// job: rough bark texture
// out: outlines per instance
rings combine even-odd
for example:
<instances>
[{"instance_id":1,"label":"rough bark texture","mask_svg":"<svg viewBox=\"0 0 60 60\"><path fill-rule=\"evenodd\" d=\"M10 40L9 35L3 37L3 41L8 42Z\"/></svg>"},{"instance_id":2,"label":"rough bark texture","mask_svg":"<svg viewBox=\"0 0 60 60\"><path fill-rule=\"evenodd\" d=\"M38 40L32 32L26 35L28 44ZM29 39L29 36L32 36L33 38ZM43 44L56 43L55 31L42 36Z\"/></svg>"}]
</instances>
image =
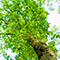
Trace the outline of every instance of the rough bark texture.
<instances>
[{"instance_id":1,"label":"rough bark texture","mask_svg":"<svg viewBox=\"0 0 60 60\"><path fill-rule=\"evenodd\" d=\"M29 39L29 44L32 45L32 46L37 54L38 56L38 60L56 60L56 56L55 52L51 49L44 43L40 40L38 42L38 39L35 43L33 40Z\"/></svg>"}]
</instances>

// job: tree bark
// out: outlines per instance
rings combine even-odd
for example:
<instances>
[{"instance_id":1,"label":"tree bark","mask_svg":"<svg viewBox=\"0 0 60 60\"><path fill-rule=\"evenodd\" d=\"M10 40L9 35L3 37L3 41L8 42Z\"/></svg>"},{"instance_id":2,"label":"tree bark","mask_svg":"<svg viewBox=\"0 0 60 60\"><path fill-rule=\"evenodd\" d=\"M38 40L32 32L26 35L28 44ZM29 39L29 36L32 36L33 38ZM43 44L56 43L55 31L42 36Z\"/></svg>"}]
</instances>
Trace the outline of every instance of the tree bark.
<instances>
[{"instance_id":1,"label":"tree bark","mask_svg":"<svg viewBox=\"0 0 60 60\"><path fill-rule=\"evenodd\" d=\"M44 43L40 40L35 41L37 42L32 41L34 40L28 39L29 43L34 49L38 56L38 60L57 60L56 57L56 56L55 52L51 49Z\"/></svg>"}]
</instances>

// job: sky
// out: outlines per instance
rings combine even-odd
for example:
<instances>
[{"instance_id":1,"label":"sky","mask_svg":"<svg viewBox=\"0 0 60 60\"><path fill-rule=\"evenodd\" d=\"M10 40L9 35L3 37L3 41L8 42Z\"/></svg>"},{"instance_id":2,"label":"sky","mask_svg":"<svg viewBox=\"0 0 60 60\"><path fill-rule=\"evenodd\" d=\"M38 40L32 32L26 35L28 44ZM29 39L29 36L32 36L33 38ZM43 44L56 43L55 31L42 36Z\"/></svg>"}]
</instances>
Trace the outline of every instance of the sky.
<instances>
[{"instance_id":1,"label":"sky","mask_svg":"<svg viewBox=\"0 0 60 60\"><path fill-rule=\"evenodd\" d=\"M47 20L50 24L50 26L49 30L51 30L51 28L55 25L58 27L60 27L60 14L58 14L56 10L48 12L51 14L49 16L48 14ZM60 48L60 45L56 46L57 50L58 49ZM60 55L60 52L58 52L59 53ZM60 59L56 59L59 60L60 60ZM58 32L60 32L59 30Z\"/></svg>"},{"instance_id":2,"label":"sky","mask_svg":"<svg viewBox=\"0 0 60 60\"><path fill-rule=\"evenodd\" d=\"M47 20L50 24L50 26L49 30L51 30L51 28L55 25L58 27L60 27L60 14L58 14L57 6L58 6L56 2L54 5L55 8L57 8L53 11L49 11L47 6L45 4L44 6L47 12L48 11L50 13L47 17L46 21ZM10 53L6 52L9 53L7 54L12 56L16 54L12 53L11 55L11 51L9 48L9 51ZM3 60L5 59L0 55L0 60L2 59ZM58 46L57 46L58 48L60 47ZM0 6L1 8L1 4ZM60 60L59 58L58 60ZM53 1L53 3L54 3L54 2ZM60 53L60 52L59 51L59 53Z\"/></svg>"},{"instance_id":3,"label":"sky","mask_svg":"<svg viewBox=\"0 0 60 60\"><path fill-rule=\"evenodd\" d=\"M57 2L54 1L49 3L53 3L53 6L51 6L55 8L55 10L54 11L50 11L46 5L42 5L45 7L46 11L47 11L51 14L48 15L46 20L50 23L50 30L55 24L58 28L60 25L60 14L58 14L58 8L59 4ZM47 3L46 1L45 3Z\"/></svg>"},{"instance_id":4,"label":"sky","mask_svg":"<svg viewBox=\"0 0 60 60\"><path fill-rule=\"evenodd\" d=\"M46 10L47 11L49 12L49 15L48 15L46 20L50 23L50 27L49 30L51 30L51 28L56 25L56 27L60 28L60 14L58 14L58 4L54 1L50 3L53 3L54 5L53 6L56 9L54 11L50 11L46 5L43 5L45 7ZM55 46L58 49L60 48L60 45L57 45ZM57 53L60 54L60 51ZM57 60L60 60L58 57ZM47 3L47 2L44 2ZM57 31L60 32L60 31ZM59 30L60 30L60 29ZM60 39L59 40L60 40Z\"/></svg>"},{"instance_id":5,"label":"sky","mask_svg":"<svg viewBox=\"0 0 60 60\"><path fill-rule=\"evenodd\" d=\"M50 24L51 29L53 27L51 26L57 25L55 26L60 26L60 14L57 13L57 11L51 11L49 16L48 14L47 20Z\"/></svg>"}]
</instances>

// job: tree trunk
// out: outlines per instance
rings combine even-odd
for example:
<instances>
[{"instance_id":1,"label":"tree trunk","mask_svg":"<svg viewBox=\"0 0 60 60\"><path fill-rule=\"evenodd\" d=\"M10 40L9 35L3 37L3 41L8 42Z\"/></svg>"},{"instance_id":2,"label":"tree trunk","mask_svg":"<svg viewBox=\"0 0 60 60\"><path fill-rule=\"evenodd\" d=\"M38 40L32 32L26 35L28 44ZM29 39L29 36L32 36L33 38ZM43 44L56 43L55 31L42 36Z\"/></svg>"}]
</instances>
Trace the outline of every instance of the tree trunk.
<instances>
[{"instance_id":1,"label":"tree trunk","mask_svg":"<svg viewBox=\"0 0 60 60\"><path fill-rule=\"evenodd\" d=\"M55 52L51 49L44 43L40 40L35 42L33 40L29 39L29 41L28 39L29 43L34 49L38 56L38 60L57 60L56 57L56 56Z\"/></svg>"}]
</instances>

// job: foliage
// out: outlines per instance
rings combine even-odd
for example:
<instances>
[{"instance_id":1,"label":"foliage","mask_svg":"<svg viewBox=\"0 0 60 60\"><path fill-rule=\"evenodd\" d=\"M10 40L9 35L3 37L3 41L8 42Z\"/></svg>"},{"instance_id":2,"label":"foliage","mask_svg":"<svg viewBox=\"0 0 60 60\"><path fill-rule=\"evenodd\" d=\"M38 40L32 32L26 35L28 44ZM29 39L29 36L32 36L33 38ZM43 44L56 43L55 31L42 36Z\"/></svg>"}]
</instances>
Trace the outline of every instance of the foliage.
<instances>
[{"instance_id":1,"label":"foliage","mask_svg":"<svg viewBox=\"0 0 60 60\"><path fill-rule=\"evenodd\" d=\"M50 11L52 11L56 9L55 7L55 3L58 7L57 6L58 12L59 15L60 13L60 0L37 0L35 0L39 2L40 1L42 2L42 5L46 5Z\"/></svg>"},{"instance_id":2,"label":"foliage","mask_svg":"<svg viewBox=\"0 0 60 60\"><path fill-rule=\"evenodd\" d=\"M51 32L53 32L54 33L49 36L50 42L48 42L48 46L56 52L57 57L59 57L60 54L58 52L60 51L59 47L56 49L55 45L56 46L59 46L60 45L60 40L59 42L60 38L60 32L58 31L60 31L59 27L55 26L53 26L52 30L51 28Z\"/></svg>"},{"instance_id":3,"label":"foliage","mask_svg":"<svg viewBox=\"0 0 60 60\"><path fill-rule=\"evenodd\" d=\"M34 41L37 39L39 40L40 39L45 43L46 43L48 35L49 35L50 31L48 31L49 25L49 24L46 20L48 14L49 14L47 11L46 12L44 7L41 7L41 5L37 4L37 1L31 0L33 1L29 0L16 0L18 1L14 0L3 0L2 3L3 9L0 10L5 12L0 12L0 26L3 28L4 32L4 34L1 29L0 34L2 34L2 38L4 38L0 41L4 41L4 44L0 44L1 46L1 48L0 48L4 54L3 54L5 57L6 60L9 56L7 56L7 54L3 51L6 49L11 48L12 50L12 52L16 52L17 55L15 57L16 60L24 60L22 59L29 60L27 59L31 60L32 59L33 60L35 60L33 59L38 60L38 57L36 53L32 47L33 46L29 45L29 41L28 40L31 36Z\"/></svg>"}]
</instances>

